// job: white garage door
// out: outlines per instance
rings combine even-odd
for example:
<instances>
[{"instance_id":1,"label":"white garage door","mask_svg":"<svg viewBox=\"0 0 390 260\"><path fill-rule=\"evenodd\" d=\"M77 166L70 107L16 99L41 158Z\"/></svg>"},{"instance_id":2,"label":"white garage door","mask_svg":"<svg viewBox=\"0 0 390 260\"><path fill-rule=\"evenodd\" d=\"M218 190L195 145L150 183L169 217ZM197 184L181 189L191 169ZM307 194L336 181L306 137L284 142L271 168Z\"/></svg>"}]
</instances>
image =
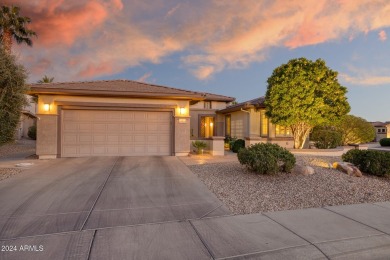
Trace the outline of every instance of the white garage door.
<instances>
[{"instance_id":1,"label":"white garage door","mask_svg":"<svg viewBox=\"0 0 390 260\"><path fill-rule=\"evenodd\" d=\"M171 125L172 116L171 112L131 111L86 110L62 110L61 152L61 157L102 156L132 156L155 155L171 155L171 138L172 134Z\"/></svg>"}]
</instances>

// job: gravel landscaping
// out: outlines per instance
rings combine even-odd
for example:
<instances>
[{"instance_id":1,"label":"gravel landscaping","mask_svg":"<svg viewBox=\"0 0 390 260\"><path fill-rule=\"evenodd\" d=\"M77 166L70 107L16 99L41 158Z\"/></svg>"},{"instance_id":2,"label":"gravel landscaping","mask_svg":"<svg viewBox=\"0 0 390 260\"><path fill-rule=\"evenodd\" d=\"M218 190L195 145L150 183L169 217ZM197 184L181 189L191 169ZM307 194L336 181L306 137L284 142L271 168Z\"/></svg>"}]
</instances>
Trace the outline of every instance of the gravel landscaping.
<instances>
[{"instance_id":1,"label":"gravel landscaping","mask_svg":"<svg viewBox=\"0 0 390 260\"><path fill-rule=\"evenodd\" d=\"M26 159L24 158L32 159L36 159L35 152L35 141L28 139L22 139L15 142L16 143L11 143L0 146L0 162L7 162L14 159ZM0 164L0 181L8 178L12 176L21 172L23 170L20 168L8 168L7 166L2 168Z\"/></svg>"},{"instance_id":2,"label":"gravel landscaping","mask_svg":"<svg viewBox=\"0 0 390 260\"><path fill-rule=\"evenodd\" d=\"M328 168L329 163L337 161L341 161L341 157L329 157L300 155L296 155L297 163L312 166L315 170L315 174L307 176L295 174L258 175L251 172L237 162L214 163L208 164L190 165L188 166L206 185L234 214L245 214L316 207L374 202L390 201L390 178L383 178L365 175L362 177L353 177L333 169Z\"/></svg>"},{"instance_id":3,"label":"gravel landscaping","mask_svg":"<svg viewBox=\"0 0 390 260\"><path fill-rule=\"evenodd\" d=\"M21 172L21 169L15 168L0 168L0 181L1 181L10 177Z\"/></svg>"},{"instance_id":4,"label":"gravel landscaping","mask_svg":"<svg viewBox=\"0 0 390 260\"><path fill-rule=\"evenodd\" d=\"M25 139L20 139L22 140L18 140L14 143L11 143L0 146L0 159L16 158L17 157L24 158L35 154L35 140Z\"/></svg>"}]
</instances>

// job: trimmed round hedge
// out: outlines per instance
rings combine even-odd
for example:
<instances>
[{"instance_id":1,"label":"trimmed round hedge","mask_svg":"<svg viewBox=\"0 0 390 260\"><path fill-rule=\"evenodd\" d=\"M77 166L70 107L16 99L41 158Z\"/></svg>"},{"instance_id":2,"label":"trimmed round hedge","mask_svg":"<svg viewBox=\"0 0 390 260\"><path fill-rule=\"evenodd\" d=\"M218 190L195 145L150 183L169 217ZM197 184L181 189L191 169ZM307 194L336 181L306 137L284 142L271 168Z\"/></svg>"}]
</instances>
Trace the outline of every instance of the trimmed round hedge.
<instances>
[{"instance_id":1,"label":"trimmed round hedge","mask_svg":"<svg viewBox=\"0 0 390 260\"><path fill-rule=\"evenodd\" d=\"M36 125L32 125L34 126L30 126L28 129L28 134L27 132L28 137L34 140L36 140Z\"/></svg>"},{"instance_id":2,"label":"trimmed round hedge","mask_svg":"<svg viewBox=\"0 0 390 260\"><path fill-rule=\"evenodd\" d=\"M343 161L349 162L353 164L359 168L363 172L371 175L382 176L390 176L390 152L380 151L368 150L364 150L352 149L342 155Z\"/></svg>"},{"instance_id":3,"label":"trimmed round hedge","mask_svg":"<svg viewBox=\"0 0 390 260\"><path fill-rule=\"evenodd\" d=\"M264 143L258 143L245 148L240 149L238 153L238 159L241 164L246 166L250 170L260 174L274 174L278 172L290 172L294 166L296 162L295 156L286 149L276 144Z\"/></svg>"},{"instance_id":4,"label":"trimmed round hedge","mask_svg":"<svg viewBox=\"0 0 390 260\"><path fill-rule=\"evenodd\" d=\"M234 153L238 153L241 148L245 148L245 140L241 139L236 139L238 140L235 140L232 146L232 150Z\"/></svg>"},{"instance_id":5,"label":"trimmed round hedge","mask_svg":"<svg viewBox=\"0 0 390 260\"><path fill-rule=\"evenodd\" d=\"M341 145L342 141L342 135L340 132L332 130L315 128L312 133L309 139L315 142L315 146L319 149L327 149L336 148L336 147Z\"/></svg>"},{"instance_id":6,"label":"trimmed round hedge","mask_svg":"<svg viewBox=\"0 0 390 260\"><path fill-rule=\"evenodd\" d=\"M390 138L382 138L379 142L381 146L390 146Z\"/></svg>"}]
</instances>

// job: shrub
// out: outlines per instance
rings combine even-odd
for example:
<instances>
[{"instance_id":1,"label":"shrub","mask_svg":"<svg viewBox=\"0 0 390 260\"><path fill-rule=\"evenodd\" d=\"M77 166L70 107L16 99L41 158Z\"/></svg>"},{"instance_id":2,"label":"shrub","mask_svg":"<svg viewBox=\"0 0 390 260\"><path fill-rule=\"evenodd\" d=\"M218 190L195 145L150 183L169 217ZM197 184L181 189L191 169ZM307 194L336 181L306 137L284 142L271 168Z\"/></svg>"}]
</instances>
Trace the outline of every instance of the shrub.
<instances>
[{"instance_id":1,"label":"shrub","mask_svg":"<svg viewBox=\"0 0 390 260\"><path fill-rule=\"evenodd\" d=\"M246 166L250 170L260 174L274 174L278 172L290 172L294 166L296 161L294 155L284 148L283 148L276 144L264 143L259 143L250 146L247 148L240 149L238 153L238 159L241 164Z\"/></svg>"},{"instance_id":2,"label":"shrub","mask_svg":"<svg viewBox=\"0 0 390 260\"><path fill-rule=\"evenodd\" d=\"M206 148L207 146L207 145L204 141L196 140L197 141L193 141L192 144L197 150L198 153L201 153L202 149Z\"/></svg>"},{"instance_id":3,"label":"shrub","mask_svg":"<svg viewBox=\"0 0 390 260\"><path fill-rule=\"evenodd\" d=\"M319 128L314 128L312 133L310 139L311 140L315 142L315 146L320 149L326 149L335 148L340 145L341 145L342 138L342 134L340 132L332 130Z\"/></svg>"},{"instance_id":4,"label":"shrub","mask_svg":"<svg viewBox=\"0 0 390 260\"><path fill-rule=\"evenodd\" d=\"M384 138L379 141L379 142L381 146L390 146L390 138Z\"/></svg>"},{"instance_id":5,"label":"shrub","mask_svg":"<svg viewBox=\"0 0 390 260\"><path fill-rule=\"evenodd\" d=\"M36 125L32 125L34 126L30 126L28 129L28 137L29 137L34 140L36 140Z\"/></svg>"},{"instance_id":6,"label":"shrub","mask_svg":"<svg viewBox=\"0 0 390 260\"><path fill-rule=\"evenodd\" d=\"M232 150L234 153L238 153L241 148L245 148L245 140L241 139L236 139L238 140L235 140L232 146Z\"/></svg>"},{"instance_id":7,"label":"shrub","mask_svg":"<svg viewBox=\"0 0 390 260\"><path fill-rule=\"evenodd\" d=\"M363 150L353 149L342 155L343 161L349 162L357 166L361 171L372 175L381 176L390 175L390 152L379 151L369 150Z\"/></svg>"}]
</instances>

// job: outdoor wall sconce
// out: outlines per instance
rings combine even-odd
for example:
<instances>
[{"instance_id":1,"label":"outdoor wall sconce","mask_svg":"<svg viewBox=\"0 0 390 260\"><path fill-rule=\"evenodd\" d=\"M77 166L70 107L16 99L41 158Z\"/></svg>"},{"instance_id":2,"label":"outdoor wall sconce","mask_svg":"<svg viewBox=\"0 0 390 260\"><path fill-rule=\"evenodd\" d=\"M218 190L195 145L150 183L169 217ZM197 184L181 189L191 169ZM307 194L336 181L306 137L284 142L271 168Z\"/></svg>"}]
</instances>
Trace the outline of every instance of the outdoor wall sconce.
<instances>
[{"instance_id":1,"label":"outdoor wall sconce","mask_svg":"<svg viewBox=\"0 0 390 260\"><path fill-rule=\"evenodd\" d=\"M180 115L184 115L186 112L186 108L184 107L180 107Z\"/></svg>"},{"instance_id":2,"label":"outdoor wall sconce","mask_svg":"<svg viewBox=\"0 0 390 260\"><path fill-rule=\"evenodd\" d=\"M50 111L50 104L46 103L45 103L43 107L44 111L46 112Z\"/></svg>"}]
</instances>

